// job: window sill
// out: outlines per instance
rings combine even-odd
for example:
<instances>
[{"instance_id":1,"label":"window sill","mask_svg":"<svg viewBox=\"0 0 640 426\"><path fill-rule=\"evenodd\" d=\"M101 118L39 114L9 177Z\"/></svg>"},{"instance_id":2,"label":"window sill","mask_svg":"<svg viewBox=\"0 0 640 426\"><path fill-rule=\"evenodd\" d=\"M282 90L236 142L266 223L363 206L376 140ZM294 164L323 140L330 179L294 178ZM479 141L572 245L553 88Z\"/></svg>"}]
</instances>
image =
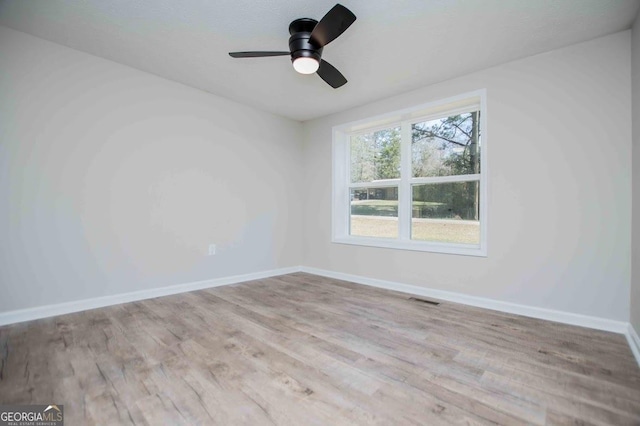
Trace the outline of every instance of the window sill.
<instances>
[{"instance_id":1,"label":"window sill","mask_svg":"<svg viewBox=\"0 0 640 426\"><path fill-rule=\"evenodd\" d=\"M353 245L403 250L417 251L460 255L482 257L487 257L487 250L479 245L455 244L451 243L447 244L411 240L407 241L387 239L362 237L344 236L346 237L333 237L332 243Z\"/></svg>"}]
</instances>

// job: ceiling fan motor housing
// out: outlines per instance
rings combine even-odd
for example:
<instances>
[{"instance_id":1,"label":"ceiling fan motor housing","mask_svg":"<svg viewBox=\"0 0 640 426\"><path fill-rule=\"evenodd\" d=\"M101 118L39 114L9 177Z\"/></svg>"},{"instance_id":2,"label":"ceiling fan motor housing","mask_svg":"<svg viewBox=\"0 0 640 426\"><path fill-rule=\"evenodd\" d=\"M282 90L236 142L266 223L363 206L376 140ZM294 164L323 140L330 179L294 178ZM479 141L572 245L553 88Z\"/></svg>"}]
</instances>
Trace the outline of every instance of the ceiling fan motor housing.
<instances>
[{"instance_id":1,"label":"ceiling fan motor housing","mask_svg":"<svg viewBox=\"0 0 640 426\"><path fill-rule=\"evenodd\" d=\"M289 41L289 47L291 54L291 58L292 62L301 57L311 57L319 62L321 58L323 48L318 47L310 42L310 35L318 21L308 18L302 18L292 22L289 27L289 31L291 35Z\"/></svg>"}]
</instances>

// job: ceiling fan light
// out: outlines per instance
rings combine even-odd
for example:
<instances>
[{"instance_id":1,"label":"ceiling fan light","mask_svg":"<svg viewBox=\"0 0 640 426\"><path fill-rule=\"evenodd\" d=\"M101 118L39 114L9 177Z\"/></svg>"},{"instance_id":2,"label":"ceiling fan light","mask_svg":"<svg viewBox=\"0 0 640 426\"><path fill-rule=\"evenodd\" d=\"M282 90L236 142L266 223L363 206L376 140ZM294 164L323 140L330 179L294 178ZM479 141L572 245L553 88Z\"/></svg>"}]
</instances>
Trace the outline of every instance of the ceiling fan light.
<instances>
[{"instance_id":1,"label":"ceiling fan light","mask_svg":"<svg viewBox=\"0 0 640 426\"><path fill-rule=\"evenodd\" d=\"M293 66L295 70L299 73L304 74L312 74L316 72L319 67L319 63L316 59L309 57L298 57L293 62Z\"/></svg>"}]
</instances>

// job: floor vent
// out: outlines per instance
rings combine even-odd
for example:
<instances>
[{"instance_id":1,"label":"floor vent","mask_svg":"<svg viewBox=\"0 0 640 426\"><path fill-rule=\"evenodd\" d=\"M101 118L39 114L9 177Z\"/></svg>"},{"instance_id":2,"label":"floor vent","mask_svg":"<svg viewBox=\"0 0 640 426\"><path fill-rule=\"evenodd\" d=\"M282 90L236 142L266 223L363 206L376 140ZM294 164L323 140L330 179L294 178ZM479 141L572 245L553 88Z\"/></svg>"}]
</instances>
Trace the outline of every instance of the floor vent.
<instances>
[{"instance_id":1,"label":"floor vent","mask_svg":"<svg viewBox=\"0 0 640 426\"><path fill-rule=\"evenodd\" d=\"M429 300L412 297L410 297L409 300L426 304L437 306L441 303Z\"/></svg>"}]
</instances>

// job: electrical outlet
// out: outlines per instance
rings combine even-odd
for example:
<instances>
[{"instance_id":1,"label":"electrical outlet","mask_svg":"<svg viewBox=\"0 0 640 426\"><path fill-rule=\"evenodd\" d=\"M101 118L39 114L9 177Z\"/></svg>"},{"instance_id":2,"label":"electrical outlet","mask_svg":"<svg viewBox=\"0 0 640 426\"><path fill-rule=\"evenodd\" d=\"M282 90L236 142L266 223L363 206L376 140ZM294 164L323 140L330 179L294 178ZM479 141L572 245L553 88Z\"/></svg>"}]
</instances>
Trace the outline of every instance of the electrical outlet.
<instances>
[{"instance_id":1,"label":"electrical outlet","mask_svg":"<svg viewBox=\"0 0 640 426\"><path fill-rule=\"evenodd\" d=\"M209 244L208 250L208 254L209 256L217 254L216 253L216 245L214 244Z\"/></svg>"}]
</instances>

